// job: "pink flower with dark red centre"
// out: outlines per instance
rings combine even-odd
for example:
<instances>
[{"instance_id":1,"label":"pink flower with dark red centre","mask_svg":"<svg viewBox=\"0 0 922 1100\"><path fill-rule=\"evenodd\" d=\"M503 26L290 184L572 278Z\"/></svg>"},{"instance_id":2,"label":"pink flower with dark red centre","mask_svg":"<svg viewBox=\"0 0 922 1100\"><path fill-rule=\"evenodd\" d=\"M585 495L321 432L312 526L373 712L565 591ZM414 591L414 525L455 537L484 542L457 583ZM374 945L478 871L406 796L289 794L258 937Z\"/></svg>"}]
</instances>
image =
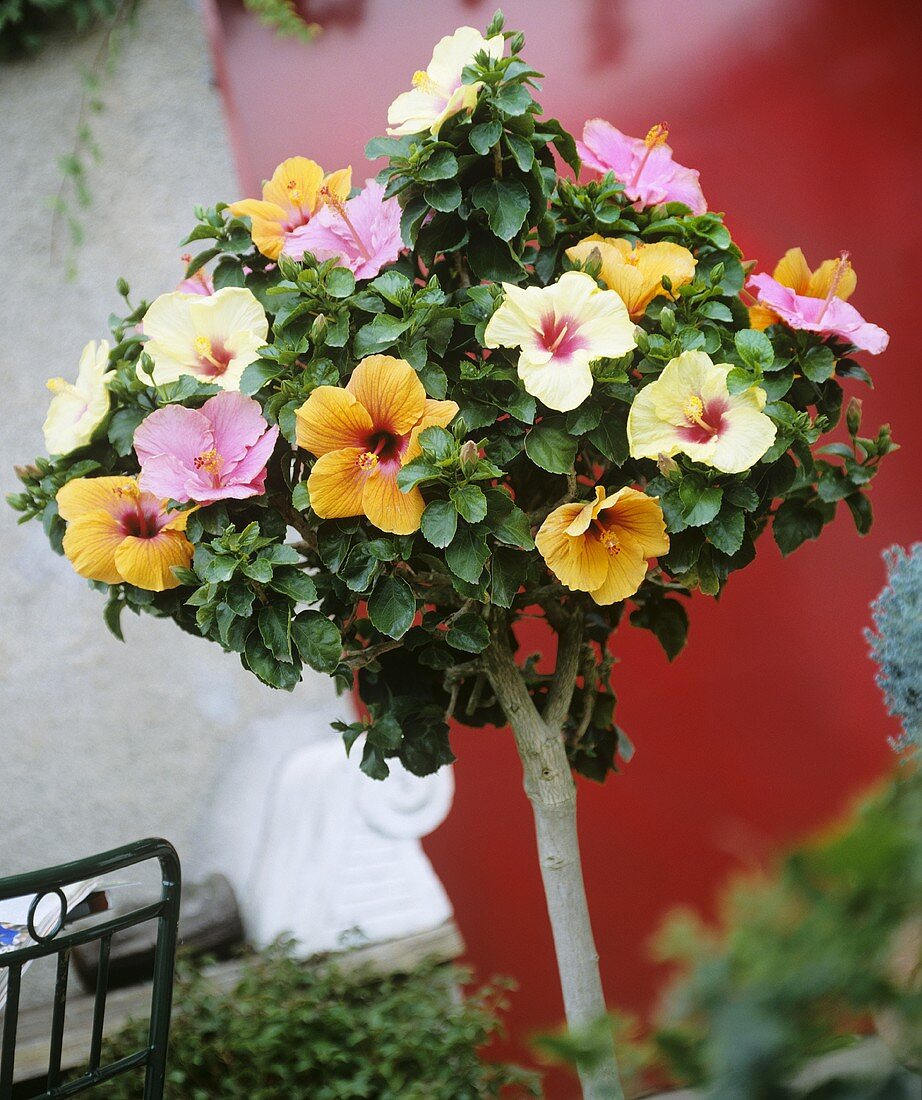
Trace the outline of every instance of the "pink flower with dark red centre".
<instances>
[{"instance_id":1,"label":"pink flower with dark red centre","mask_svg":"<svg viewBox=\"0 0 922 1100\"><path fill-rule=\"evenodd\" d=\"M576 143L583 165L602 173L611 172L624 186L625 195L633 201L649 206L672 201L683 203L697 216L707 212L707 204L700 187L698 171L684 167L673 160L672 150L666 143L668 128L665 123L654 126L643 139L628 137L605 120L593 119L585 122L582 140Z\"/></svg>"},{"instance_id":2,"label":"pink flower with dark red centre","mask_svg":"<svg viewBox=\"0 0 922 1100\"><path fill-rule=\"evenodd\" d=\"M885 350L889 341L889 334L881 327L866 321L859 312L837 293L840 283L851 270L847 253L843 253L832 276L825 297L816 297L799 293L765 273L751 276L746 287L756 292L758 304L769 309L791 328L815 332L825 336L835 336L871 354L879 354Z\"/></svg>"},{"instance_id":3,"label":"pink flower with dark red centre","mask_svg":"<svg viewBox=\"0 0 922 1100\"><path fill-rule=\"evenodd\" d=\"M319 262L335 258L358 278L374 278L386 264L395 262L404 247L400 230L401 209L396 199L384 199L384 187L373 180L367 180L365 188L356 196L344 202L339 197L325 189L320 190L323 205L308 223L294 230L288 237L283 250L284 254L299 260L307 253L312 253Z\"/></svg>"},{"instance_id":4,"label":"pink flower with dark red centre","mask_svg":"<svg viewBox=\"0 0 922 1100\"><path fill-rule=\"evenodd\" d=\"M237 392L223 392L210 399L198 411L178 405L166 406L150 414L135 431L134 445L141 467L139 482L142 489L158 498L175 500L183 504L191 500L204 504L227 498L243 499L264 493L267 465L278 436L278 427L269 427L256 401Z\"/></svg>"}]
</instances>

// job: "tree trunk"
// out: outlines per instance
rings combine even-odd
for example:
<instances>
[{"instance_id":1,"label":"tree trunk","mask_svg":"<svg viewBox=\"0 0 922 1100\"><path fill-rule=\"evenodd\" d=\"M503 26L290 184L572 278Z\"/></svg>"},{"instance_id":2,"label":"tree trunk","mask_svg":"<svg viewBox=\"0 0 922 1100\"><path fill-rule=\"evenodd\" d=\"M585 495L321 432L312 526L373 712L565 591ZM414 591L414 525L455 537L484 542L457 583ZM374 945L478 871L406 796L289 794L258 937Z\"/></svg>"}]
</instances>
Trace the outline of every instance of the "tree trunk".
<instances>
[{"instance_id":1,"label":"tree trunk","mask_svg":"<svg viewBox=\"0 0 922 1100\"><path fill-rule=\"evenodd\" d=\"M514 659L505 616L495 615L491 626L492 642L488 655L488 674L499 702L511 724L524 772L524 787L533 808L539 859L554 942L568 1028L579 1033L607 1014L583 879L576 823L576 791L561 731L574 688L582 627L581 618L571 624L572 636L561 635L557 672L544 716L538 713ZM584 1100L623 1100L613 1041L602 1057L578 1068Z\"/></svg>"}]
</instances>

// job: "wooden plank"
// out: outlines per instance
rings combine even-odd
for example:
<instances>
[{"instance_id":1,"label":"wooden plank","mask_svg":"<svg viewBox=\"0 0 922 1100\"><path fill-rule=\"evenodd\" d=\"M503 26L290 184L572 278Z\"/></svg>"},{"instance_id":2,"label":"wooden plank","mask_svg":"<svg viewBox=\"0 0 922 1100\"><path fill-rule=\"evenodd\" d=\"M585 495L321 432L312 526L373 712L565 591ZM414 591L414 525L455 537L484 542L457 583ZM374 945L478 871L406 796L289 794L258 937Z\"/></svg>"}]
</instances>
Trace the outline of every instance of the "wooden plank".
<instances>
[{"instance_id":1,"label":"wooden plank","mask_svg":"<svg viewBox=\"0 0 922 1100\"><path fill-rule=\"evenodd\" d=\"M427 960L443 963L454 961L464 953L464 944L458 929L452 920L436 928L397 940L360 946L347 951L308 960L305 965L316 967L333 964L345 972L368 971L381 975L410 972ZM52 1010L50 1003L20 1012L14 1079L17 1083L44 1077L47 1071ZM93 1017L93 995L80 993L68 996L61 1066L64 1071L85 1067L88 1059ZM131 1019L148 1018L150 1009L151 983L111 991L107 998L105 1034L112 1035ZM246 959L236 959L207 968L205 974L216 990L228 993L240 979Z\"/></svg>"}]
</instances>

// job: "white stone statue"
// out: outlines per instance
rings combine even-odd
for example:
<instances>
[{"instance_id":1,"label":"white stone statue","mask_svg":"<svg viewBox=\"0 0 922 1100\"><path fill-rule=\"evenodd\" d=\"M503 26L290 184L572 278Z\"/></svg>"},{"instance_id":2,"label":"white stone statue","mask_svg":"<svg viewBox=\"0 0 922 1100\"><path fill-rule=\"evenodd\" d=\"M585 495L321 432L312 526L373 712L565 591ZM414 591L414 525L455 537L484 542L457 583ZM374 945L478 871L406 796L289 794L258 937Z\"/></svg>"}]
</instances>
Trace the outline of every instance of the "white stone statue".
<instances>
[{"instance_id":1,"label":"white stone statue","mask_svg":"<svg viewBox=\"0 0 922 1100\"><path fill-rule=\"evenodd\" d=\"M341 736L329 728L329 720L344 708L339 700L334 707L319 707L263 722L247 733L222 781L211 817L209 867L225 872L235 888L248 938L259 947L286 933L293 937L302 956L403 937L438 927L453 914L450 903L419 842L446 818L453 796L453 775L448 767L425 779L413 776L394 761L387 781L372 781L359 770L361 743L347 760Z\"/></svg>"}]
</instances>

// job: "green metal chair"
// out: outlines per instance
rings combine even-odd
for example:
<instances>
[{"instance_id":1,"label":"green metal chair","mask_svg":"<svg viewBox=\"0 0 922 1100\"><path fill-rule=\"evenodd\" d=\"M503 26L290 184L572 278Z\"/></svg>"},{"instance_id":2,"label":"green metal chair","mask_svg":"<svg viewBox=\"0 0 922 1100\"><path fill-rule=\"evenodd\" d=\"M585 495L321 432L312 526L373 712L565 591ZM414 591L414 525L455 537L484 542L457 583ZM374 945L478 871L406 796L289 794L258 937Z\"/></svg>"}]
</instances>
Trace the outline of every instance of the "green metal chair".
<instances>
[{"instance_id":1,"label":"green metal chair","mask_svg":"<svg viewBox=\"0 0 922 1100\"><path fill-rule=\"evenodd\" d=\"M0 901L35 895L29 910L28 929L31 940L27 945L0 953L0 970L8 970L7 1000L2 1020L2 1045L0 1049L0 1100L12 1097L22 972L25 963L44 957L57 956L57 971L52 1013L48 1070L44 1090L33 1094L28 1100L55 1100L84 1093L117 1076L145 1066L143 1100L162 1100L165 1080L181 885L180 861L172 845L163 839L147 839L89 858L0 880ZM102 1064L101 1054L108 982L109 956L113 934L128 928L156 920L157 930L148 1046L114 1062ZM90 880L154 859L160 861L162 892L158 901L86 926L65 930L66 900L61 888L72 883ZM61 1083L61 1062L71 949L98 940L100 951L87 1069L80 1077ZM54 927L44 936L34 927L35 915L41 900L56 895L62 911Z\"/></svg>"}]
</instances>

